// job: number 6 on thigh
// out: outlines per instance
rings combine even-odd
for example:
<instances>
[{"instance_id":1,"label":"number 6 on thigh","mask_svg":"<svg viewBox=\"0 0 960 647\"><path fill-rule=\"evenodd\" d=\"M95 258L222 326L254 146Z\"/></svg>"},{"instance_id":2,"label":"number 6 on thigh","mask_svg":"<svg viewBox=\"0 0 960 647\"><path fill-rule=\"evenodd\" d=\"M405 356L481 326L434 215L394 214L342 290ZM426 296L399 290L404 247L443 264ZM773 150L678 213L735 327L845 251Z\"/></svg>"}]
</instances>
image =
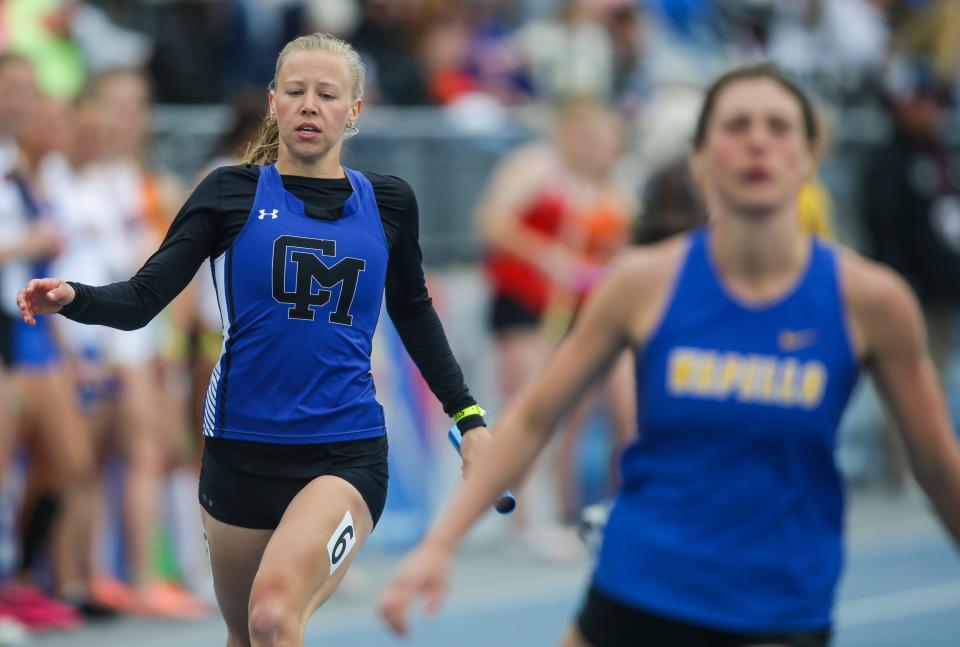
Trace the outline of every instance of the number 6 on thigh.
<instances>
[{"instance_id":1,"label":"number 6 on thigh","mask_svg":"<svg viewBox=\"0 0 960 647\"><path fill-rule=\"evenodd\" d=\"M327 543L327 549L330 563L329 574L333 575L343 562L345 557L350 553L356 543L356 533L352 516L348 508L343 519L332 535Z\"/></svg>"},{"instance_id":2,"label":"number 6 on thigh","mask_svg":"<svg viewBox=\"0 0 960 647\"><path fill-rule=\"evenodd\" d=\"M328 598L337 587L360 546L372 530L373 522L365 501L355 487L342 478L334 476L322 476L313 480L297 494L288 506L265 551L255 580L251 597L251 609L265 597L296 612L304 625L310 614Z\"/></svg>"}]
</instances>

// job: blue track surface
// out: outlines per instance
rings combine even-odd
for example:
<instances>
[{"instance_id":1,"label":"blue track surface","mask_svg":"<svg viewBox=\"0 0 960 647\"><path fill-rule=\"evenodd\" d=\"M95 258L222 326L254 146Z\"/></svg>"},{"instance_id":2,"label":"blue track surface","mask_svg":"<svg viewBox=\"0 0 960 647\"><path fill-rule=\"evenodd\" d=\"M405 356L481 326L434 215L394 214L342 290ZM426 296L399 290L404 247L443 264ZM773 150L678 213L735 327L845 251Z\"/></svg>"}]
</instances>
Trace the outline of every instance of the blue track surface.
<instances>
[{"instance_id":1,"label":"blue track surface","mask_svg":"<svg viewBox=\"0 0 960 647\"><path fill-rule=\"evenodd\" d=\"M587 560L555 565L502 547L480 546L466 552L460 560L450 596L439 617L428 621L418 614L412 637L405 641L392 638L381 625L372 608L381 581L392 569L397 556L369 553L360 555L353 595L340 594L316 614L308 630L306 647L336 644L357 647L396 647L403 644L427 647L500 647L553 645L575 611L590 566ZM834 647L924 647L960 645L960 557L918 496L880 497L871 495L866 502L857 504L851 522L848 562L838 608ZM190 625L126 620L79 632L41 638L35 645L83 647L175 645L179 647L206 647L224 644L225 633L219 619Z\"/></svg>"}]
</instances>

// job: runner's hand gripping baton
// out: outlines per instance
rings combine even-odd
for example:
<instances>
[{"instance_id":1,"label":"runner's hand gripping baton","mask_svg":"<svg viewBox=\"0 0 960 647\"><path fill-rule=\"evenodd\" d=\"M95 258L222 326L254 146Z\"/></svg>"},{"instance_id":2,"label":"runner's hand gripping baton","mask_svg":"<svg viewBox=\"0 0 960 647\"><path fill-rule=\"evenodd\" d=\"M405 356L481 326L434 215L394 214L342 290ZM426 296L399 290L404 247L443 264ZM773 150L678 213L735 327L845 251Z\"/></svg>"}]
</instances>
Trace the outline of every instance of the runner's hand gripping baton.
<instances>
[{"instance_id":1,"label":"runner's hand gripping baton","mask_svg":"<svg viewBox=\"0 0 960 647\"><path fill-rule=\"evenodd\" d=\"M500 514L504 516L511 514L516 507L516 500L513 494L509 490L505 490L497 500L494 505L495 510ZM456 450L460 455L461 449L462 434L455 423L448 431L448 437Z\"/></svg>"}]
</instances>

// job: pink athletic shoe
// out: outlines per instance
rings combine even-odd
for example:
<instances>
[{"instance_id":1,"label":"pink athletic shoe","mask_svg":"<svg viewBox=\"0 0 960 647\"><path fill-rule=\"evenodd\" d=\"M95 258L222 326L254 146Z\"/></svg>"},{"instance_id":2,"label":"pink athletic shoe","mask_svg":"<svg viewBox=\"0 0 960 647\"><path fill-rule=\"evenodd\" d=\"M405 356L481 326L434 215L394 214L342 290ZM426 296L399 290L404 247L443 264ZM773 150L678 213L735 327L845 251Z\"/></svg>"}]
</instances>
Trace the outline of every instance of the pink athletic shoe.
<instances>
[{"instance_id":1,"label":"pink athletic shoe","mask_svg":"<svg viewBox=\"0 0 960 647\"><path fill-rule=\"evenodd\" d=\"M10 617L24 625L30 630L37 633L55 630L69 630L79 628L84 623L81 614L69 605L51 598L33 587L9 585L0 589L0 616Z\"/></svg>"}]
</instances>

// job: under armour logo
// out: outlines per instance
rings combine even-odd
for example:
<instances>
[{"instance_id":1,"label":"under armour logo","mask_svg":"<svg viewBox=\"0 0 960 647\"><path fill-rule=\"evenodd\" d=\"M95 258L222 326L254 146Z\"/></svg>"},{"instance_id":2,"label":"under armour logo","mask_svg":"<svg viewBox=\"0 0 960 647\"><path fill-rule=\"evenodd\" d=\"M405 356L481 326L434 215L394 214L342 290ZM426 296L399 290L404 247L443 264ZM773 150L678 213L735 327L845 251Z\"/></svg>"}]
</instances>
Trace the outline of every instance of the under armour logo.
<instances>
[{"instance_id":1,"label":"under armour logo","mask_svg":"<svg viewBox=\"0 0 960 647\"><path fill-rule=\"evenodd\" d=\"M277 219L278 215L278 209L274 209L268 213L265 209L260 209L258 219L262 220L269 215L273 219Z\"/></svg>"}]
</instances>

